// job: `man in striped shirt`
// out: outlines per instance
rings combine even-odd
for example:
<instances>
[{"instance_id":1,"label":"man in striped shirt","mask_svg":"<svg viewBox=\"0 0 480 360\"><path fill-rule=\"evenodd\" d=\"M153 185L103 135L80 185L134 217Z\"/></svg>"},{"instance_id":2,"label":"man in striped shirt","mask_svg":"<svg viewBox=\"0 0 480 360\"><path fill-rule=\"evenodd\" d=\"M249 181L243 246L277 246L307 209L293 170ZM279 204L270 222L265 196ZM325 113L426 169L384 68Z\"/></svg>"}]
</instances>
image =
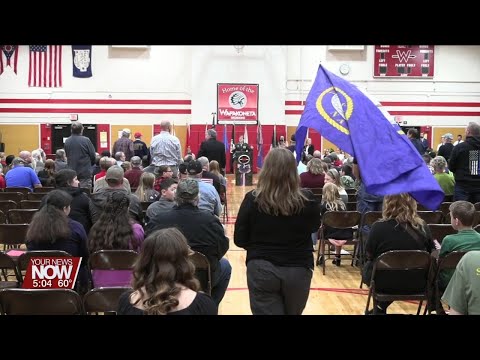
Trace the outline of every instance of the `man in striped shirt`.
<instances>
[{"instance_id":1,"label":"man in striped shirt","mask_svg":"<svg viewBox=\"0 0 480 360\"><path fill-rule=\"evenodd\" d=\"M161 132L152 138L150 149L152 163L157 167L163 165L169 166L173 172L173 177L178 178L178 166L182 161L180 140L175 136L171 135L171 123L165 120L161 122Z\"/></svg>"}]
</instances>

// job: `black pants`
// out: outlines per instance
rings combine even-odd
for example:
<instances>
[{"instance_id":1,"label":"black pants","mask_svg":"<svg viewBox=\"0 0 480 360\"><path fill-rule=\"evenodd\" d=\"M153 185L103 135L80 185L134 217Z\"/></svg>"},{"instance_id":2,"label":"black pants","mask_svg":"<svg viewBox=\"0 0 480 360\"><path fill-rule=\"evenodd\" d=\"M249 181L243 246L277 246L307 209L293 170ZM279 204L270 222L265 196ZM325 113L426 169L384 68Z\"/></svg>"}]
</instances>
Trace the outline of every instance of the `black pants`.
<instances>
[{"instance_id":1,"label":"black pants","mask_svg":"<svg viewBox=\"0 0 480 360\"><path fill-rule=\"evenodd\" d=\"M247 265L247 281L249 290L250 304L251 310L254 315L301 315L306 305L308 299L313 270L303 267L287 267L277 266L265 260L258 259L254 260L250 260Z\"/></svg>"}]
</instances>

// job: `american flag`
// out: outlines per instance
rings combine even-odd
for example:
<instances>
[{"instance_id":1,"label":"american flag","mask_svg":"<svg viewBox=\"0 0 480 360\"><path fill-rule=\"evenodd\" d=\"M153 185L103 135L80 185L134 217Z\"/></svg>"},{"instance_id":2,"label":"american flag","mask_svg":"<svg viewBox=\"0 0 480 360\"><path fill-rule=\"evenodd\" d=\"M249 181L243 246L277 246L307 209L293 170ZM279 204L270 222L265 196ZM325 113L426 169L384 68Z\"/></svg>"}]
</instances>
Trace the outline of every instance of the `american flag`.
<instances>
[{"instance_id":1,"label":"american flag","mask_svg":"<svg viewBox=\"0 0 480 360\"><path fill-rule=\"evenodd\" d=\"M29 76L29 86L34 87L62 87L62 45L29 45L30 53Z\"/></svg>"}]
</instances>

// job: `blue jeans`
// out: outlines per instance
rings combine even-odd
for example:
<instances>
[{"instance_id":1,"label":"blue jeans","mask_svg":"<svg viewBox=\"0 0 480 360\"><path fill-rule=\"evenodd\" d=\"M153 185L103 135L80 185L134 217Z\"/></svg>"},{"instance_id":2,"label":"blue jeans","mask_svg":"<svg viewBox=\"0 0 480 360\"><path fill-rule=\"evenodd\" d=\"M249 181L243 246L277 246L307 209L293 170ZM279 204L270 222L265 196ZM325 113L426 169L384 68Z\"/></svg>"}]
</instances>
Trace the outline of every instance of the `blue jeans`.
<instances>
[{"instance_id":1,"label":"blue jeans","mask_svg":"<svg viewBox=\"0 0 480 360\"><path fill-rule=\"evenodd\" d=\"M231 275L232 268L229 262L226 258L222 258L219 262L216 269L212 274L212 298L218 306L222 300L228 287Z\"/></svg>"},{"instance_id":2,"label":"blue jeans","mask_svg":"<svg viewBox=\"0 0 480 360\"><path fill-rule=\"evenodd\" d=\"M480 202L480 189L475 191L475 192L470 191L466 191L462 186L456 183L455 185L454 192L454 201L464 200L476 204L474 203Z\"/></svg>"}]
</instances>

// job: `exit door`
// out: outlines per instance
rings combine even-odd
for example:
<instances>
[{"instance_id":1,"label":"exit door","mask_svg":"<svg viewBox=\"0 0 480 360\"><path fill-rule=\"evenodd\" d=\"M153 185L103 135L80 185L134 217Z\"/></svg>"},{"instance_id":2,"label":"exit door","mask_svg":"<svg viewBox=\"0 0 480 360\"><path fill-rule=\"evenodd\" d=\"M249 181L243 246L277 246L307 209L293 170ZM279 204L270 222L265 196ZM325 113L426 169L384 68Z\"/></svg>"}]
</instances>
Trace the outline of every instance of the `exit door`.
<instances>
[{"instance_id":1,"label":"exit door","mask_svg":"<svg viewBox=\"0 0 480 360\"><path fill-rule=\"evenodd\" d=\"M66 139L71 136L71 124L57 124L52 126L52 152L55 153L59 149L64 149L64 144ZM83 124L84 127L83 132L83 136L87 137L91 140L96 152L97 150L97 125Z\"/></svg>"}]
</instances>

